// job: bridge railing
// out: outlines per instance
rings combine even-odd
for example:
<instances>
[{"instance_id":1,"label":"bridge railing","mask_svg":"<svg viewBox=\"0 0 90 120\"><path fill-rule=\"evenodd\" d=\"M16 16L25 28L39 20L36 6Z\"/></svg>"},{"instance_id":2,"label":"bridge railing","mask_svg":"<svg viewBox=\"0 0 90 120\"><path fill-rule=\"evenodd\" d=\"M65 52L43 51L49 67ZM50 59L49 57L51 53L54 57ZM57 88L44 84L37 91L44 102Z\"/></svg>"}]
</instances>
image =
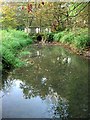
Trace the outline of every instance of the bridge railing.
<instances>
[{"instance_id":1,"label":"bridge railing","mask_svg":"<svg viewBox=\"0 0 90 120\"><path fill-rule=\"evenodd\" d=\"M30 33L40 33L45 32L43 33L47 32L50 33L51 31L51 27L40 27L42 28L38 27L28 27L24 29L25 32L29 34Z\"/></svg>"}]
</instances>

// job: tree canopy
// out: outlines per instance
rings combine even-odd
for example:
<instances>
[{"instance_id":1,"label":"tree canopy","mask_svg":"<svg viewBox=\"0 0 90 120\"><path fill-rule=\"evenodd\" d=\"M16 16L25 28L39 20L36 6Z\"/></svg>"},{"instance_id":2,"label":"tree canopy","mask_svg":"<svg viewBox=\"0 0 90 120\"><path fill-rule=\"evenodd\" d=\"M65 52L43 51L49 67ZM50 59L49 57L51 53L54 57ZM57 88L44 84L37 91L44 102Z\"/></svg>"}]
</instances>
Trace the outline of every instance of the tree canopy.
<instances>
[{"instance_id":1,"label":"tree canopy","mask_svg":"<svg viewBox=\"0 0 90 120\"><path fill-rule=\"evenodd\" d=\"M62 30L66 28L73 28L74 26L81 27L86 27L88 23L88 3L81 3L63 2L37 2L39 3L31 2L22 2L20 3L8 3L6 4L2 3L1 16L1 20L0 20L3 29L10 27L10 28L14 28L23 27L23 28L33 26L38 26L42 27L51 26L53 30Z\"/></svg>"}]
</instances>

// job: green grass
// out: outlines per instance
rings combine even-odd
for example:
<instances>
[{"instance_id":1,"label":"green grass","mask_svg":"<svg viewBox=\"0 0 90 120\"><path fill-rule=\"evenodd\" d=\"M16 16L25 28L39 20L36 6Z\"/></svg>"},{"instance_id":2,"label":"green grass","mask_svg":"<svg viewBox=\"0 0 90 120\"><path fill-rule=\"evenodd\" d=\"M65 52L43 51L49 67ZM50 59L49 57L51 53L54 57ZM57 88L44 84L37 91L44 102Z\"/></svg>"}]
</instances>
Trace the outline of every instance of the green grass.
<instances>
[{"instance_id":1,"label":"green grass","mask_svg":"<svg viewBox=\"0 0 90 120\"><path fill-rule=\"evenodd\" d=\"M59 42L63 36L64 36L66 31L62 31L64 32L55 33L54 36L54 41Z\"/></svg>"},{"instance_id":2,"label":"green grass","mask_svg":"<svg viewBox=\"0 0 90 120\"><path fill-rule=\"evenodd\" d=\"M31 53L28 51L23 51L20 53L20 57L21 56L29 55Z\"/></svg>"},{"instance_id":3,"label":"green grass","mask_svg":"<svg viewBox=\"0 0 90 120\"><path fill-rule=\"evenodd\" d=\"M89 42L88 33L88 29L79 29L76 31L64 31L54 34L54 41L57 41L58 42L71 44L78 49L81 50L86 48Z\"/></svg>"},{"instance_id":4,"label":"green grass","mask_svg":"<svg viewBox=\"0 0 90 120\"><path fill-rule=\"evenodd\" d=\"M1 36L2 44L2 50L0 47L0 54L2 57L3 68L4 67L10 66L14 67L18 67L22 66L23 62L22 63L18 57L17 58L17 54L18 54L20 49L23 49L21 48L27 45L32 43L32 39L25 33L23 31L11 30L5 31L7 30L1 30L0 33L2 37Z\"/></svg>"}]
</instances>

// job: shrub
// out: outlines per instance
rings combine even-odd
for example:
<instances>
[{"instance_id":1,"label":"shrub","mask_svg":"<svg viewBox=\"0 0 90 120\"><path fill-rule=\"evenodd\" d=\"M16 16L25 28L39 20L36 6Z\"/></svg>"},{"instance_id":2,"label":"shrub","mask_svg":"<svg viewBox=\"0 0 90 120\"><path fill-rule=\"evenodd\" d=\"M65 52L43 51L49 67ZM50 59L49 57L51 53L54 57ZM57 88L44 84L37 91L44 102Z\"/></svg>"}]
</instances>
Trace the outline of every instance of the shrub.
<instances>
[{"instance_id":1,"label":"shrub","mask_svg":"<svg viewBox=\"0 0 90 120\"><path fill-rule=\"evenodd\" d=\"M18 50L27 45L31 43L32 43L32 39L25 33L23 31L11 30L5 31L7 30L1 30L0 33L2 36L2 51L1 56L2 54L3 65L4 67L8 66L17 67L17 66L21 66L22 62L17 58ZM1 48L0 51L1 53Z\"/></svg>"},{"instance_id":2,"label":"shrub","mask_svg":"<svg viewBox=\"0 0 90 120\"><path fill-rule=\"evenodd\" d=\"M66 33L66 31L61 31L63 32L55 33L54 36L54 40L58 42L62 40L61 39Z\"/></svg>"},{"instance_id":3,"label":"shrub","mask_svg":"<svg viewBox=\"0 0 90 120\"><path fill-rule=\"evenodd\" d=\"M74 40L74 43L77 48L83 49L87 47L87 43L89 42L88 39L88 35L86 34L87 35L83 34L79 34L81 35L76 36Z\"/></svg>"},{"instance_id":4,"label":"shrub","mask_svg":"<svg viewBox=\"0 0 90 120\"><path fill-rule=\"evenodd\" d=\"M54 34L52 33L47 33L46 36L46 41L51 42L53 42L54 38Z\"/></svg>"},{"instance_id":5,"label":"shrub","mask_svg":"<svg viewBox=\"0 0 90 120\"><path fill-rule=\"evenodd\" d=\"M63 42L71 44L74 39L74 33L73 32L69 32L64 35L63 36L60 41L63 43Z\"/></svg>"},{"instance_id":6,"label":"shrub","mask_svg":"<svg viewBox=\"0 0 90 120\"><path fill-rule=\"evenodd\" d=\"M83 49L90 45L90 43L88 35L88 29L87 28L85 29L80 29L82 28L78 29L77 31L69 31L67 30L54 34L54 41L60 42L59 41L62 43L66 43L73 44L76 48L81 49Z\"/></svg>"}]
</instances>

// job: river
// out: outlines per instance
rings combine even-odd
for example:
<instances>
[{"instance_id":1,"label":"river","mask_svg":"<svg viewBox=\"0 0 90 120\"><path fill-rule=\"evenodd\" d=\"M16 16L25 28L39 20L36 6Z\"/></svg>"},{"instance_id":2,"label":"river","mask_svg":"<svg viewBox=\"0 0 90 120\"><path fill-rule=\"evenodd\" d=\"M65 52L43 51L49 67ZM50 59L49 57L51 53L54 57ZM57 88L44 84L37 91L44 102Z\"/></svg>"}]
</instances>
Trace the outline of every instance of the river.
<instances>
[{"instance_id":1,"label":"river","mask_svg":"<svg viewBox=\"0 0 90 120\"><path fill-rule=\"evenodd\" d=\"M22 60L26 62L25 66L20 68L15 69L11 71L6 75L3 77L2 84L2 88L0 91L0 100L2 97L2 117L5 118L60 118L87 118L88 114L88 60L84 58L74 54L60 46L50 45L30 45L22 50L19 55L18 57Z\"/></svg>"}]
</instances>

